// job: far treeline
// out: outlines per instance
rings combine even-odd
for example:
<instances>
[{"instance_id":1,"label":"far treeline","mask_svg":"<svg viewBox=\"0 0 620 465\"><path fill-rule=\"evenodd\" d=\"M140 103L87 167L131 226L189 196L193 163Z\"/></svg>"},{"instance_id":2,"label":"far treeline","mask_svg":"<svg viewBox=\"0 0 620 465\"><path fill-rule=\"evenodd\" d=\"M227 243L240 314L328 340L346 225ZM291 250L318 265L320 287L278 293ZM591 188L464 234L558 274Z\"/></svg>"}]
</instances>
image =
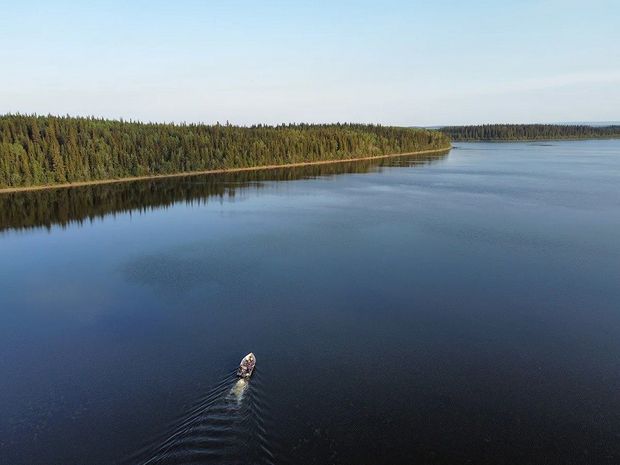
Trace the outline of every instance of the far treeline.
<instances>
[{"instance_id":1,"label":"far treeline","mask_svg":"<svg viewBox=\"0 0 620 465\"><path fill-rule=\"evenodd\" d=\"M613 138L620 138L620 125L604 126L574 125L539 124L492 124L488 125L454 126L443 126L440 130L454 141L496 141L545 140L580 139Z\"/></svg>"},{"instance_id":2,"label":"far treeline","mask_svg":"<svg viewBox=\"0 0 620 465\"><path fill-rule=\"evenodd\" d=\"M301 124L242 127L230 125L174 124L150 124L89 118L23 115L0 115L0 188L21 187L101 180L259 166L337 160L450 148L449 138L441 132L431 130L356 124L333 124L319 125Z\"/></svg>"}]
</instances>

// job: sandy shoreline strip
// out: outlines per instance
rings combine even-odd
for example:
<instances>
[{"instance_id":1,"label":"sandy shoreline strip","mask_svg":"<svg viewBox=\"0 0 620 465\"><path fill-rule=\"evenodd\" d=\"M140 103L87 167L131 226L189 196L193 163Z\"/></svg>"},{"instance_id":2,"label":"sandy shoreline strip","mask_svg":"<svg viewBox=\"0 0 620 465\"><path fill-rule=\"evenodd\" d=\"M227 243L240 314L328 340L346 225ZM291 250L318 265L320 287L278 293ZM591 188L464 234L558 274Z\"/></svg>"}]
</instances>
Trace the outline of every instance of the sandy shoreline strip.
<instances>
[{"instance_id":1,"label":"sandy shoreline strip","mask_svg":"<svg viewBox=\"0 0 620 465\"><path fill-rule=\"evenodd\" d=\"M442 153L449 151L452 147L451 146L446 148L438 149L425 150L413 152L401 153L333 160L327 160L306 162L302 162L287 164L264 165L249 167L207 170L155 175L140 176L101 180L85 181L59 184L9 188L0 189L0 194L23 192L50 189L57 189L104 184L121 183L145 180L192 176L250 171L254 171L289 168L318 165L332 164L399 157L415 155Z\"/></svg>"}]
</instances>

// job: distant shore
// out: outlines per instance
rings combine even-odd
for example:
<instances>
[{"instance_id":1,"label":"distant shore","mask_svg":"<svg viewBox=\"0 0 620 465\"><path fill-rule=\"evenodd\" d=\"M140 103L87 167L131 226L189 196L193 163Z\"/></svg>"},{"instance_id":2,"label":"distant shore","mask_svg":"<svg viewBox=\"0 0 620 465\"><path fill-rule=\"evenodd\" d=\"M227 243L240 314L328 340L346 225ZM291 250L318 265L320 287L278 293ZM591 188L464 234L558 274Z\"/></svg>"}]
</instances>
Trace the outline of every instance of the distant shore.
<instances>
[{"instance_id":1,"label":"distant shore","mask_svg":"<svg viewBox=\"0 0 620 465\"><path fill-rule=\"evenodd\" d=\"M342 159L301 162L286 164L262 165L258 166L195 171L166 174L139 176L109 179L102 180L84 181L57 184L7 188L0 189L0 194L4 194L42 190L67 188L94 185L131 182L136 181L181 177L228 173L290 168L317 165L333 164L350 162L374 160L398 157L439 153L444 153L452 149L452 145L446 148L423 150L419 151L372 156L358 157Z\"/></svg>"},{"instance_id":2,"label":"distant shore","mask_svg":"<svg viewBox=\"0 0 620 465\"><path fill-rule=\"evenodd\" d=\"M458 139L452 140L452 142L461 143L459 142L468 143L472 143L476 142L483 143L509 143L513 142L515 143L538 142L560 142L565 141L565 142L588 141L601 141L616 140L620 139L620 134L619 136L597 137L566 137L558 138L536 139L535 138L529 139Z\"/></svg>"},{"instance_id":3,"label":"distant shore","mask_svg":"<svg viewBox=\"0 0 620 465\"><path fill-rule=\"evenodd\" d=\"M526 142L537 141L570 140L611 139L620 138L620 125L594 126L584 124L576 125L552 124L485 124L481 125L455 126L445 126L437 129L450 137L453 142Z\"/></svg>"}]
</instances>

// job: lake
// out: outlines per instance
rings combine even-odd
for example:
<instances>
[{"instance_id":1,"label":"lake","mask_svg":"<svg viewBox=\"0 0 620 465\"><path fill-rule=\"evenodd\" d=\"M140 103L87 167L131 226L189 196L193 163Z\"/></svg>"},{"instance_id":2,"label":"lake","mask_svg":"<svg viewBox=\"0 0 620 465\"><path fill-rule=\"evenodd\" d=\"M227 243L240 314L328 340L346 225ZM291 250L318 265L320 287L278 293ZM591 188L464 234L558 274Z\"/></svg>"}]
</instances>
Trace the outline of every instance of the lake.
<instances>
[{"instance_id":1,"label":"lake","mask_svg":"<svg viewBox=\"0 0 620 465\"><path fill-rule=\"evenodd\" d=\"M448 155L214 176L204 176L25 193L0 196L0 463L9 465L128 464L400 464L618 464L620 458L620 140L534 143L458 143ZM237 386L233 370L250 350L258 356L255 374L246 386Z\"/></svg>"}]
</instances>

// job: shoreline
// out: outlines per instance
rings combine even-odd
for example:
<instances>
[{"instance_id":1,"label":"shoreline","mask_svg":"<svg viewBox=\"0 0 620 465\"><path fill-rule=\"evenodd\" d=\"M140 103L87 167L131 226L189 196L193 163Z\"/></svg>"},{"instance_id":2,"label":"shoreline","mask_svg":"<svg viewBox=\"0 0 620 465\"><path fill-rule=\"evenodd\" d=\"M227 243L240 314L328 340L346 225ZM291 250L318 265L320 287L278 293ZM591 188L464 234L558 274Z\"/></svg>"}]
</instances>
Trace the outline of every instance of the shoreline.
<instances>
[{"instance_id":1,"label":"shoreline","mask_svg":"<svg viewBox=\"0 0 620 465\"><path fill-rule=\"evenodd\" d=\"M0 195L5 194L34 191L53 189L62 189L95 185L121 183L150 180L203 175L265 170L274 169L281 169L298 167L320 165L373 160L416 155L430 154L447 152L452 149L452 144L448 147L439 149L433 149L402 153L398 153L382 155L350 158L346 159L313 161L284 164L266 165L262 165L250 167L229 168L195 171L154 175L138 176L100 180L84 181L80 181L68 183L19 187L0 188Z\"/></svg>"},{"instance_id":2,"label":"shoreline","mask_svg":"<svg viewBox=\"0 0 620 465\"><path fill-rule=\"evenodd\" d=\"M496 143L513 142L519 143L532 142L552 142L571 141L569 142L578 141L588 141L611 140L615 140L620 139L620 136L615 136L611 137L592 137L586 138L574 137L543 139L460 139L462 140L454 139L453 138L452 143L467 142Z\"/></svg>"}]
</instances>

